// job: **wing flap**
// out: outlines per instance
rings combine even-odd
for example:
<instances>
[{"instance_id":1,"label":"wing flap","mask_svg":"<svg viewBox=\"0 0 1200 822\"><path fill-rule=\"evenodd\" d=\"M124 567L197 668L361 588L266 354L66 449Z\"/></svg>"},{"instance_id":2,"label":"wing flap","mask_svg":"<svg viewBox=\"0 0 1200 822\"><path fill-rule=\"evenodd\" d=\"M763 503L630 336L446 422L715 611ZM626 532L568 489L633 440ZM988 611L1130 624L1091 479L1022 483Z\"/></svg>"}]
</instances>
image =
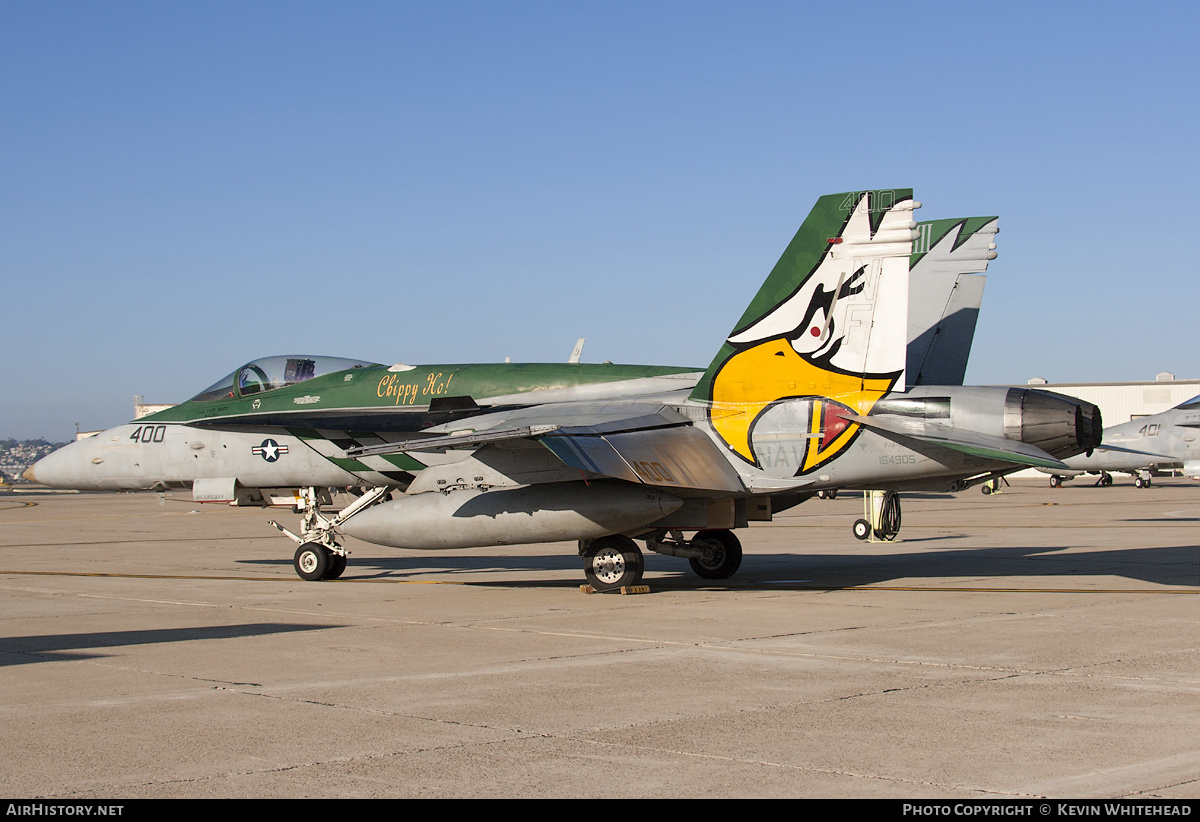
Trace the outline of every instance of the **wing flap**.
<instances>
[{"instance_id":1,"label":"wing flap","mask_svg":"<svg viewBox=\"0 0 1200 822\"><path fill-rule=\"evenodd\" d=\"M672 427L626 431L608 434L594 433L557 434L541 437L540 442L565 463L585 471L653 486L732 492L745 491L737 472L706 435L689 424Z\"/></svg>"}]
</instances>

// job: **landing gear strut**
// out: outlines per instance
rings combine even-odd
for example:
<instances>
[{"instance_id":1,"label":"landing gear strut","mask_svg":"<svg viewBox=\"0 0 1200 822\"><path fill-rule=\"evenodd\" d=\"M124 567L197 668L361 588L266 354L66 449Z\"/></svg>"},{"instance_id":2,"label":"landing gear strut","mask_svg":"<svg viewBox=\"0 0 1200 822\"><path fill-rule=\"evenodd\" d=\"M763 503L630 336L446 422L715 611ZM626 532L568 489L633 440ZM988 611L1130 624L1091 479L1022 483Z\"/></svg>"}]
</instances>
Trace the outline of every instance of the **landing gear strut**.
<instances>
[{"instance_id":1,"label":"landing gear strut","mask_svg":"<svg viewBox=\"0 0 1200 822\"><path fill-rule=\"evenodd\" d=\"M347 552L336 540L338 527L354 515L373 505L388 495L391 489L385 486L371 488L332 518L325 517L320 510L323 492L313 487L302 489L302 515L300 535L296 535L275 521L269 523L300 545L294 556L294 568L301 578L309 581L338 579L347 568ZM330 501L325 493L325 503Z\"/></svg>"}]
</instances>

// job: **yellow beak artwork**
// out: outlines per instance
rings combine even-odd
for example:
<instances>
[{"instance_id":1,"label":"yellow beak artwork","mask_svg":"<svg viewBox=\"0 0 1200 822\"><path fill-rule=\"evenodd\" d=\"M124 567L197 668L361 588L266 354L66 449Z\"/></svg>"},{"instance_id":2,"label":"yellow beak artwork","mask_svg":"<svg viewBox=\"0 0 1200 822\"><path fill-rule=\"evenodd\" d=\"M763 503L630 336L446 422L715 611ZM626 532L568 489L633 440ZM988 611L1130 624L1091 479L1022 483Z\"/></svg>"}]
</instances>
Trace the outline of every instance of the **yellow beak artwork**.
<instances>
[{"instance_id":1,"label":"yellow beak artwork","mask_svg":"<svg viewBox=\"0 0 1200 822\"><path fill-rule=\"evenodd\" d=\"M754 425L766 409L783 400L812 400L807 427L808 440L800 472L805 473L839 454L852 440L860 426L844 418L844 414L866 415L878 400L888 393L895 382L895 376L872 377L856 374L846 374L820 367L798 355L787 339L775 338L743 349L726 361L713 380L711 419L714 429L733 451L752 464L759 464L750 442Z\"/></svg>"}]
</instances>

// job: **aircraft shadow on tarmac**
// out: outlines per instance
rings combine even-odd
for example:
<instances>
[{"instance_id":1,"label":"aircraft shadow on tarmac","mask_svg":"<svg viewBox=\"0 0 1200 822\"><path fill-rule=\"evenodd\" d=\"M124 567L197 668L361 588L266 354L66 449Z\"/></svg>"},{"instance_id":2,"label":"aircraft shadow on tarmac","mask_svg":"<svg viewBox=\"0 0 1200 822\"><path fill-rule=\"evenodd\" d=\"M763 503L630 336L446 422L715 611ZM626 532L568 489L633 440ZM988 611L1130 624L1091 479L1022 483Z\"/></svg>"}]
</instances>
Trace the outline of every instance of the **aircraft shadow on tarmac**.
<instances>
[{"instance_id":1,"label":"aircraft shadow on tarmac","mask_svg":"<svg viewBox=\"0 0 1200 822\"><path fill-rule=\"evenodd\" d=\"M833 587L863 586L905 580L940 581L950 579L964 580L971 584L1007 585L1012 578L1060 579L1067 586L1073 577L1121 577L1152 584L1185 587L1200 587L1200 548L1194 545L1176 546L1076 552L1070 552L1070 546L1008 547L917 551L869 557L832 554L804 554L755 557L765 561L759 568L743 563L742 574L761 585L786 569L792 571L791 577L802 576L812 584Z\"/></svg>"},{"instance_id":2,"label":"aircraft shadow on tarmac","mask_svg":"<svg viewBox=\"0 0 1200 822\"><path fill-rule=\"evenodd\" d=\"M810 553L746 554L738 574L728 580L703 580L692 574L681 560L652 554L646 555L646 575L642 584L686 588L741 588L794 583L805 587L834 588L863 586L897 581L967 579L973 584L1007 585L1006 579L1017 577L1061 578L1065 586L1074 577L1121 577L1158 585L1200 587L1200 547L1192 545L1072 552L1069 546L1027 546L899 551L905 543L931 543L951 536L897 541L891 553L867 556L857 553ZM375 557L353 553L343 581L397 579L416 581L428 578L489 572L578 572L578 579L472 580L468 584L487 586L577 587L583 580L581 561L571 554L556 555L511 553L482 556L452 556L424 552L419 555ZM282 560L252 561L256 564L291 564Z\"/></svg>"},{"instance_id":3,"label":"aircraft shadow on tarmac","mask_svg":"<svg viewBox=\"0 0 1200 822\"><path fill-rule=\"evenodd\" d=\"M251 623L238 625L220 625L179 628L28 636L0 638L0 666L18 665L45 662L88 659L109 656L96 649L201 640L218 640L344 627L330 624Z\"/></svg>"}]
</instances>

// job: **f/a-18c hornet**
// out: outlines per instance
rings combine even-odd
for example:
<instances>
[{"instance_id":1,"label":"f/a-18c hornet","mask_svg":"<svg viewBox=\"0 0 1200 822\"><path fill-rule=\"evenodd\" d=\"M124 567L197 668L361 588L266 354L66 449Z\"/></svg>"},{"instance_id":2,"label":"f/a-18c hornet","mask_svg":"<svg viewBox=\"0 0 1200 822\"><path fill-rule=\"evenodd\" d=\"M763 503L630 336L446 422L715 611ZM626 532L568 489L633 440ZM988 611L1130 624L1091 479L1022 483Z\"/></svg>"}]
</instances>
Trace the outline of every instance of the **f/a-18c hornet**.
<instances>
[{"instance_id":1,"label":"f/a-18c hornet","mask_svg":"<svg viewBox=\"0 0 1200 822\"><path fill-rule=\"evenodd\" d=\"M1107 486L1112 484L1112 473L1127 473L1133 476L1137 488L1150 488L1153 476L1163 471L1181 469L1186 477L1200 480L1200 395L1164 412L1136 419L1105 429L1103 433L1103 444L1090 454L1081 454L1064 460L1069 470L1065 471L1042 467L1038 469L1051 474L1050 486L1059 487L1064 479L1087 473L1100 475L1095 485Z\"/></svg>"},{"instance_id":2,"label":"f/a-18c hornet","mask_svg":"<svg viewBox=\"0 0 1200 822\"><path fill-rule=\"evenodd\" d=\"M742 548L733 530L783 511L826 489L958 490L1028 466L1061 469L1063 459L1098 446L1102 428L1098 408L1074 398L1035 389L938 386L906 381L910 265L920 233L911 189L845 192L821 197L706 369L604 364L529 364L393 365L309 356L279 356L248 363L180 405L66 446L33 465L26 477L53 486L83 489L190 489L196 501L295 506L302 515L298 535L272 522L298 544L293 565L304 580L335 579L347 569L343 534L379 545L413 549L448 549L576 540L587 580L597 589L612 589L640 582L645 562L636 538L653 552L685 558L701 578L728 579L742 564ZM984 222L952 221L939 237L971 238ZM330 511L332 488L351 489L359 496L338 512ZM936 305L930 323L948 314Z\"/></svg>"}]
</instances>

